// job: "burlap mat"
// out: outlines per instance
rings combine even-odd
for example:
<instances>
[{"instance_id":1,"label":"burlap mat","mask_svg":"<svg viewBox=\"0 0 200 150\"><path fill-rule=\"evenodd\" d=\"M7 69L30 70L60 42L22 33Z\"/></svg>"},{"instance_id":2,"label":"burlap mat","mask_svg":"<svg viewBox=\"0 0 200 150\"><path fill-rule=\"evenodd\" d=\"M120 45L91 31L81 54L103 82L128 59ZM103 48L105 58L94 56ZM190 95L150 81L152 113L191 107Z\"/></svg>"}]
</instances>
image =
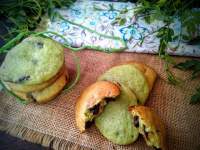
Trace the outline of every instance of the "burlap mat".
<instances>
[{"instance_id":1,"label":"burlap mat","mask_svg":"<svg viewBox=\"0 0 200 150\"><path fill-rule=\"evenodd\" d=\"M167 130L167 141L169 150L197 150L200 143L200 105L190 105L189 103L190 97L196 87L200 82L200 78L192 81L186 81L181 87L177 87L170 85L165 82L166 78L163 68L163 62L157 57L159 56L145 54L123 53L108 54L94 51L81 51L76 54L80 57L81 65L81 79L79 83L71 92L62 94L55 99L55 100L44 105L38 105L33 103L26 106L18 103L14 98L2 92L0 94L0 129L5 130L10 134L35 143L39 143L45 146L50 146L56 149L133 149L140 150L149 149L141 137L140 137L138 141L133 144L126 146L121 146L115 145L105 139L94 126L85 133L81 135L75 126L74 111L74 106L77 98L84 89L86 87L95 81L99 75L112 66L124 61L133 60L146 63L154 68L159 75L149 98L146 104L156 111L165 123ZM66 50L66 63L70 71L72 77L75 71L75 66L72 60L71 54ZM175 69L176 74L186 79L189 78L189 72L183 72ZM176 60L181 61L185 60L185 58L177 57Z\"/></svg>"}]
</instances>

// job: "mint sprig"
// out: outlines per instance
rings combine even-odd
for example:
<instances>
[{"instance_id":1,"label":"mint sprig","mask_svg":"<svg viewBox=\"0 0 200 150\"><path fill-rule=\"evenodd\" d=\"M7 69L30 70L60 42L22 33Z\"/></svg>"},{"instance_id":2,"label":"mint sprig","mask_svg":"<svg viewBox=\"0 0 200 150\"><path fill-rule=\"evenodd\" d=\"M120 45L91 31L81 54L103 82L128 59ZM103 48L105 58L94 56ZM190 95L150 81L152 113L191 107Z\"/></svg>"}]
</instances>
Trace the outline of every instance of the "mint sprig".
<instances>
[{"instance_id":1,"label":"mint sprig","mask_svg":"<svg viewBox=\"0 0 200 150\"><path fill-rule=\"evenodd\" d=\"M195 59L191 60L186 60L185 62L181 62L181 63L175 65L174 67L179 69L182 70L186 70L184 71L188 70L191 70L192 72L192 77L190 78L194 79L198 77L199 75L200 77L200 61L198 60L193 60Z\"/></svg>"}]
</instances>

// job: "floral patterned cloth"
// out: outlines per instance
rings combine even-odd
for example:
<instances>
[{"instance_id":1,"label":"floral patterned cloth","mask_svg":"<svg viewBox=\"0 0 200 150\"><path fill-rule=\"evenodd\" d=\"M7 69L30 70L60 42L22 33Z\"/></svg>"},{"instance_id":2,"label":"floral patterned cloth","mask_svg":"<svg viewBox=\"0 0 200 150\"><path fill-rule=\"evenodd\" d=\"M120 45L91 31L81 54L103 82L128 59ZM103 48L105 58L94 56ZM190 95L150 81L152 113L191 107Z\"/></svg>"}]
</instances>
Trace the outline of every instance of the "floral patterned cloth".
<instances>
[{"instance_id":1,"label":"floral patterned cloth","mask_svg":"<svg viewBox=\"0 0 200 150\"><path fill-rule=\"evenodd\" d=\"M73 47L83 47L96 48L100 47L105 50L110 51L113 49L125 49L129 52L150 53L157 53L159 44L159 38L156 37L155 31L164 25L164 23L159 21L155 21L151 24L147 24L142 17L136 18L134 15L135 4L131 3L101 1L79 0L68 9L57 10L67 21L57 18L51 22L49 21L47 30L56 32L63 35L67 40L69 45ZM188 45L187 41L181 40L176 40L178 41L171 42L169 46L168 52L173 55L178 55L193 56L200 57L200 44L196 45ZM171 25L175 30L177 35L180 31L180 23L176 18L175 23ZM113 23L119 16L126 19L126 21L123 25L115 24ZM53 36L54 39L60 42L64 42L60 37ZM123 14L122 12L123 10L129 10ZM178 44L178 42L180 47L176 48Z\"/></svg>"}]
</instances>

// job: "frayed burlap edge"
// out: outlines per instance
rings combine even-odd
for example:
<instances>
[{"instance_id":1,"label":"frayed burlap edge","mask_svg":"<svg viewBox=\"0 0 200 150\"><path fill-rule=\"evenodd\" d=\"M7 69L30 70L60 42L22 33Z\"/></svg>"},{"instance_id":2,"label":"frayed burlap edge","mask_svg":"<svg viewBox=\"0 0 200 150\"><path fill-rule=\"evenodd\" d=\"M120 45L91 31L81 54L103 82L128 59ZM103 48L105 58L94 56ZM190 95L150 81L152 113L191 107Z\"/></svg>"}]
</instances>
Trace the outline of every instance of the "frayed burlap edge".
<instances>
[{"instance_id":1,"label":"frayed burlap edge","mask_svg":"<svg viewBox=\"0 0 200 150\"><path fill-rule=\"evenodd\" d=\"M32 143L39 144L45 147L49 147L50 149L59 150L92 150L90 149L85 147L71 142L66 140L55 137L42 133L33 130L19 125L10 123L0 120L0 130L5 132L10 135L21 139Z\"/></svg>"}]
</instances>

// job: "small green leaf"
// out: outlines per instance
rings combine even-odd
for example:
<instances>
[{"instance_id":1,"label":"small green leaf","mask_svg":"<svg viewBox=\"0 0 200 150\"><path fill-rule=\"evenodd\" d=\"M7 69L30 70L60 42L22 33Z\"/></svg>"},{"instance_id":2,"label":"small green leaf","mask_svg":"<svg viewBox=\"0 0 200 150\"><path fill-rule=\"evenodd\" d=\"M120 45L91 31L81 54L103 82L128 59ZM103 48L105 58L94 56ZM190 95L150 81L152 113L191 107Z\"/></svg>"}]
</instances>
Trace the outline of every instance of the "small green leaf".
<instances>
[{"instance_id":1,"label":"small green leaf","mask_svg":"<svg viewBox=\"0 0 200 150\"><path fill-rule=\"evenodd\" d=\"M199 75L200 77L200 69L196 70L194 70L192 74L192 79L194 79L198 77Z\"/></svg>"},{"instance_id":2,"label":"small green leaf","mask_svg":"<svg viewBox=\"0 0 200 150\"><path fill-rule=\"evenodd\" d=\"M164 69L167 75L167 79L169 84L175 85L179 85L181 83L181 79L175 76L174 74L170 69L169 62L168 64L165 60Z\"/></svg>"},{"instance_id":3,"label":"small green leaf","mask_svg":"<svg viewBox=\"0 0 200 150\"><path fill-rule=\"evenodd\" d=\"M191 97L190 104L196 104L200 102L200 88L198 88L197 90L196 88L196 93Z\"/></svg>"},{"instance_id":4,"label":"small green leaf","mask_svg":"<svg viewBox=\"0 0 200 150\"><path fill-rule=\"evenodd\" d=\"M182 39L186 41L188 41L192 38L190 36L186 35L182 35Z\"/></svg>"},{"instance_id":5,"label":"small green leaf","mask_svg":"<svg viewBox=\"0 0 200 150\"><path fill-rule=\"evenodd\" d=\"M160 6L161 6L165 5L166 1L167 0L160 0L156 3Z\"/></svg>"},{"instance_id":6,"label":"small green leaf","mask_svg":"<svg viewBox=\"0 0 200 150\"><path fill-rule=\"evenodd\" d=\"M176 41L179 37L178 35L174 35L172 38L172 41Z\"/></svg>"},{"instance_id":7,"label":"small green leaf","mask_svg":"<svg viewBox=\"0 0 200 150\"><path fill-rule=\"evenodd\" d=\"M199 61L195 60L186 60L185 62L181 62L181 63L175 65L174 67L179 69L182 70L188 70L193 68L196 64L200 63Z\"/></svg>"},{"instance_id":8,"label":"small green leaf","mask_svg":"<svg viewBox=\"0 0 200 150\"><path fill-rule=\"evenodd\" d=\"M167 74L167 79L169 83L173 85L177 85L181 83L181 80L174 75L171 71L170 69L169 71L169 67L165 70Z\"/></svg>"},{"instance_id":9,"label":"small green leaf","mask_svg":"<svg viewBox=\"0 0 200 150\"><path fill-rule=\"evenodd\" d=\"M192 70L193 71L192 74L192 79L197 78L199 75L200 77L200 61L196 60L186 60L185 62L181 62L181 63L175 65L174 67L179 69L182 70Z\"/></svg>"},{"instance_id":10,"label":"small green leaf","mask_svg":"<svg viewBox=\"0 0 200 150\"><path fill-rule=\"evenodd\" d=\"M121 26L125 24L126 22L126 18L121 18L119 21L119 25Z\"/></svg>"},{"instance_id":11,"label":"small green leaf","mask_svg":"<svg viewBox=\"0 0 200 150\"><path fill-rule=\"evenodd\" d=\"M151 17L149 16L145 16L144 18L147 23L150 24L151 22Z\"/></svg>"},{"instance_id":12,"label":"small green leaf","mask_svg":"<svg viewBox=\"0 0 200 150\"><path fill-rule=\"evenodd\" d=\"M126 8L122 10L121 9L120 14L126 14L128 11L128 9Z\"/></svg>"}]
</instances>

